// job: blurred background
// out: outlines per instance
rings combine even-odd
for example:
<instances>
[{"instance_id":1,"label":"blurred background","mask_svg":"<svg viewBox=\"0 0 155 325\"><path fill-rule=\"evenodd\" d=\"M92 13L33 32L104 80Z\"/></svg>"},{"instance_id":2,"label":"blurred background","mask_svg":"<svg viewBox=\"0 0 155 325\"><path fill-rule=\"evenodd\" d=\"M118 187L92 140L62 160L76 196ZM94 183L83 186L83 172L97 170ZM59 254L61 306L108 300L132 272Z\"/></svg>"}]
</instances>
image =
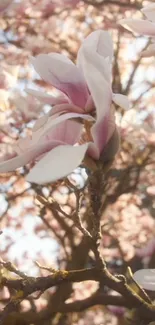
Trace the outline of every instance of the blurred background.
<instances>
[{"instance_id":1,"label":"blurred background","mask_svg":"<svg viewBox=\"0 0 155 325\"><path fill-rule=\"evenodd\" d=\"M112 36L114 44L115 55L113 63L113 91L127 95L131 103L131 108L127 111L116 107L116 120L120 130L121 138L121 148L107 177L104 197L104 210L102 218L102 231L101 252L106 261L109 268L113 273L124 273L128 264L135 271L144 267L155 268L155 113L154 109L155 95L155 57L147 58L141 57L141 51L147 48L150 42L150 38L134 35L119 25L118 21L123 18L144 18L140 10L147 3L140 0L88 0L82 1L40 0L14 1L0 0L0 161L14 156L13 147L19 136L31 135L31 129L36 119L50 109L49 105L45 105L24 91L28 87L57 95L56 90L41 80L31 66L30 59L40 53L56 52L65 54L75 62L78 50L83 39L90 33L98 29L108 30ZM0 257L6 261L11 261L22 271L34 276L47 274L45 270L40 270L34 262L62 269L77 269L93 265L93 256L89 256L87 248L82 249L82 238L78 231L74 229L72 220L43 208L36 199L37 194L56 199L65 211L71 215L75 205L73 190L68 188L65 183L59 182L47 187L35 186L25 181L25 176L28 172L28 168L24 167L12 173L0 175L0 229L2 233L0 237ZM49 317L40 317L42 310L49 311L52 304L56 304L60 296L70 302L85 299L97 290L97 284L89 281L84 283L73 285L71 292L59 292L55 289L47 290L38 300L34 299L24 300L19 309L20 314L31 312L35 314L36 318L23 317L9 320L6 325L40 324L45 325L92 325L123 324L123 316L126 311L123 307L97 306L69 314L51 313ZM82 188L86 179L85 172L78 169L71 176L71 181ZM10 298L10 293L6 288L0 291L0 304L2 309ZM83 219L87 223L88 208L87 203L87 193L85 192L82 209Z\"/></svg>"}]
</instances>

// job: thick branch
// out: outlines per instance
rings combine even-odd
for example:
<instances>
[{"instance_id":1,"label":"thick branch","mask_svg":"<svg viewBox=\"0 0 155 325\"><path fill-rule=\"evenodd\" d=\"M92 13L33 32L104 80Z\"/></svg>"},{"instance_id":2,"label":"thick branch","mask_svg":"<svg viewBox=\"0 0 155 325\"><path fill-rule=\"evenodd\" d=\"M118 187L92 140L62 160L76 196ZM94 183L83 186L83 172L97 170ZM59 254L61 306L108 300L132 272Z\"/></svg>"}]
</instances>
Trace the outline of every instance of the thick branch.
<instances>
[{"instance_id":1,"label":"thick branch","mask_svg":"<svg viewBox=\"0 0 155 325\"><path fill-rule=\"evenodd\" d=\"M57 271L56 273L46 277L30 278L27 279L11 280L4 278L2 280L2 284L6 286L10 289L10 288L14 288L16 290L21 292L20 298L25 299L29 295L37 291L41 291L42 292L51 287L63 284L67 282L80 282L89 280L100 281L110 288L118 292L123 295L127 302L134 307L140 308L141 312L144 313L145 311L145 318L147 317L150 321L155 319L155 306L151 305L146 302L139 296L133 291L132 291L123 278L119 279L113 276L109 273L107 269L102 269L92 268L90 269L85 269L74 271ZM13 299L13 303L17 306L18 299ZM11 312L12 310L12 301L11 304Z\"/></svg>"},{"instance_id":2,"label":"thick branch","mask_svg":"<svg viewBox=\"0 0 155 325\"><path fill-rule=\"evenodd\" d=\"M109 305L120 306L130 308L129 304L123 297L110 295L102 294L104 293L95 292L93 295L85 299L76 301L71 303L63 303L54 307L54 309L52 305L48 310L47 308L37 313L30 311L19 314L20 313L14 313L13 317L17 320L23 320L28 324L42 322L47 316L47 314L49 318L51 314L56 313L64 313L81 312L91 307L98 305L105 305L103 306Z\"/></svg>"}]
</instances>

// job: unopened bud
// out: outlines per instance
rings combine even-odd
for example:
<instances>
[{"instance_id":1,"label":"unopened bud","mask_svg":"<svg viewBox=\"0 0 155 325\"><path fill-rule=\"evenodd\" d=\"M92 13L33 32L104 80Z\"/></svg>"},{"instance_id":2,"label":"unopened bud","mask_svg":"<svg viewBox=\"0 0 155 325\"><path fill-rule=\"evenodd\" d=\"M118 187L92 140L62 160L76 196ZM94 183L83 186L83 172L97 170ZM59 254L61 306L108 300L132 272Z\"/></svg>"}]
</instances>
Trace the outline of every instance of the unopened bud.
<instances>
[{"instance_id":1,"label":"unopened bud","mask_svg":"<svg viewBox=\"0 0 155 325\"><path fill-rule=\"evenodd\" d=\"M107 162L113 160L113 159L118 151L120 147L120 135L118 130L116 126L114 133L113 131L113 134L108 142L101 153L100 158L101 161L103 162Z\"/></svg>"}]
</instances>

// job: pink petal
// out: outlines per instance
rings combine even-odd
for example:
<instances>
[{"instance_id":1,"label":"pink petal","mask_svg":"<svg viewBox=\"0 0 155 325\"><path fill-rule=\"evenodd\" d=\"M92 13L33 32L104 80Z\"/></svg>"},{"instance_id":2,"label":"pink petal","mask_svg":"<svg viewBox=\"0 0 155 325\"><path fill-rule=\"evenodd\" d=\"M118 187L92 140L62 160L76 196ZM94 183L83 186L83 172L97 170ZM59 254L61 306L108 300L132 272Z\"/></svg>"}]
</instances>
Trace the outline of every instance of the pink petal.
<instances>
[{"instance_id":1,"label":"pink petal","mask_svg":"<svg viewBox=\"0 0 155 325\"><path fill-rule=\"evenodd\" d=\"M32 63L35 69L41 77L43 79L51 84L55 87L60 90L68 96L74 104L81 107L85 106L88 96L88 89L81 72L68 58L60 54L56 53L50 54L41 54L36 57L32 59Z\"/></svg>"},{"instance_id":2,"label":"pink petal","mask_svg":"<svg viewBox=\"0 0 155 325\"><path fill-rule=\"evenodd\" d=\"M43 136L39 139L41 140L45 137L46 141L54 141L52 140L60 141L64 143L72 145L76 144L79 140L82 132L83 126L82 124L73 120L69 120L67 119L62 122L54 126L45 133L47 134L41 135Z\"/></svg>"},{"instance_id":3,"label":"pink petal","mask_svg":"<svg viewBox=\"0 0 155 325\"><path fill-rule=\"evenodd\" d=\"M147 290L154 291L155 291L155 269L143 269L145 270L140 270L134 273L134 276L133 276L136 282L145 289Z\"/></svg>"},{"instance_id":4,"label":"pink petal","mask_svg":"<svg viewBox=\"0 0 155 325\"><path fill-rule=\"evenodd\" d=\"M44 133L43 131L37 134L40 138L35 136L32 140L29 138L20 139L17 144L16 149L19 155L19 156L4 162L0 163L0 172L5 172L12 171L19 167L23 166L36 158L46 152L58 145L66 143L69 144L74 144L78 141L82 131L82 124L75 121L71 121L66 119L61 121L57 119L57 125L55 122L55 126Z\"/></svg>"},{"instance_id":5,"label":"pink petal","mask_svg":"<svg viewBox=\"0 0 155 325\"><path fill-rule=\"evenodd\" d=\"M91 133L94 143L90 144L88 149L88 153L91 157L95 159L99 159L101 153L107 142L108 127L107 118L107 116L105 119L99 120L95 123L91 129Z\"/></svg>"},{"instance_id":6,"label":"pink petal","mask_svg":"<svg viewBox=\"0 0 155 325\"><path fill-rule=\"evenodd\" d=\"M62 94L62 95L57 97L53 97L52 95L47 94L40 91L35 90L31 89L26 89L26 92L31 95L35 96L37 99L46 104L54 105L59 104L67 103L68 101L66 97Z\"/></svg>"},{"instance_id":7,"label":"pink petal","mask_svg":"<svg viewBox=\"0 0 155 325\"><path fill-rule=\"evenodd\" d=\"M109 113L102 122L102 120L95 123L91 130L91 131L95 145L96 143L98 148L98 154L92 145L89 146L89 148L88 152L95 160L95 158L99 158L99 155L103 162L104 161L112 160L119 149L120 143L120 139L118 130L115 123L115 111L113 106L111 104L111 107Z\"/></svg>"},{"instance_id":8,"label":"pink petal","mask_svg":"<svg viewBox=\"0 0 155 325\"><path fill-rule=\"evenodd\" d=\"M19 155L23 154L26 150L30 149L32 143L33 146L33 143L31 139L31 137L27 136L29 137L23 138L21 138L17 141L15 147L14 145L14 149L18 155Z\"/></svg>"},{"instance_id":9,"label":"pink petal","mask_svg":"<svg viewBox=\"0 0 155 325\"><path fill-rule=\"evenodd\" d=\"M112 77L112 65L108 57L106 58L101 57L98 53L91 50L90 49L89 47L82 47L81 52L81 56L80 60L81 68L83 72L85 78L85 67L87 59L88 56L89 58L90 56L89 61L92 60L91 57L95 56L94 57L94 61L97 68L98 69L100 70L101 68L102 75L103 73L105 79L109 85L111 84L112 80L111 75Z\"/></svg>"},{"instance_id":10,"label":"pink petal","mask_svg":"<svg viewBox=\"0 0 155 325\"><path fill-rule=\"evenodd\" d=\"M44 184L53 182L67 176L77 168L81 163L84 157L88 147L87 143L83 145L79 146L59 146L50 151L49 153L44 156L44 158L39 161L31 170L27 177L27 181L32 182L38 184Z\"/></svg>"},{"instance_id":11,"label":"pink petal","mask_svg":"<svg viewBox=\"0 0 155 325\"><path fill-rule=\"evenodd\" d=\"M32 129L32 137L38 133L38 130L40 133L40 129L43 130L44 130L44 126L45 128L47 124L49 121L54 121L53 124L55 124L59 123L59 120L56 119L62 114L66 113L66 112L62 110L59 112L58 110L57 114L55 111L53 115L52 112L53 114L53 107L48 113L44 115L39 118L38 119L35 123ZM65 114L64 119L66 119L68 116L68 114L66 118L66 115ZM62 119L61 117L60 121L60 123ZM57 105L56 106L57 108ZM58 106L59 108L59 105Z\"/></svg>"},{"instance_id":12,"label":"pink petal","mask_svg":"<svg viewBox=\"0 0 155 325\"><path fill-rule=\"evenodd\" d=\"M51 116L55 114L67 112L73 112L78 113L80 114L85 113L84 109L77 106L76 105L67 103L68 104L60 104L56 105L51 109L50 114Z\"/></svg>"},{"instance_id":13,"label":"pink petal","mask_svg":"<svg viewBox=\"0 0 155 325\"><path fill-rule=\"evenodd\" d=\"M108 100L108 96L105 96L105 93L110 94L110 98L112 98L111 83L111 64L107 60L103 58L99 55L97 53L88 51L88 49L84 49L83 51L83 55L82 62L84 74L85 77L94 102L96 106L97 116L100 117L97 115L104 115L107 111L107 102L106 97ZM104 102L103 100L104 97Z\"/></svg>"},{"instance_id":14,"label":"pink petal","mask_svg":"<svg viewBox=\"0 0 155 325\"><path fill-rule=\"evenodd\" d=\"M119 24L131 31L135 32L139 34L143 34L149 36L155 36L155 24L151 22L146 20L130 19L123 19L119 21Z\"/></svg>"},{"instance_id":15,"label":"pink petal","mask_svg":"<svg viewBox=\"0 0 155 325\"><path fill-rule=\"evenodd\" d=\"M126 110L130 108L130 103L127 97L127 96L120 94L113 94L112 98L114 103L121 107L122 108Z\"/></svg>"},{"instance_id":16,"label":"pink petal","mask_svg":"<svg viewBox=\"0 0 155 325\"><path fill-rule=\"evenodd\" d=\"M151 3L153 4L150 4L142 9L141 11L144 13L147 18L153 22L155 22L155 4Z\"/></svg>"},{"instance_id":17,"label":"pink petal","mask_svg":"<svg viewBox=\"0 0 155 325\"><path fill-rule=\"evenodd\" d=\"M109 33L109 32L102 30L97 30L88 35L84 40L78 53L77 60L78 65L81 66L81 56L82 48L84 47L88 47L91 52L92 50L96 52L105 58L108 57L110 58L110 61L112 61L113 55L113 44L112 39Z\"/></svg>"},{"instance_id":18,"label":"pink petal","mask_svg":"<svg viewBox=\"0 0 155 325\"><path fill-rule=\"evenodd\" d=\"M108 116L107 125L108 123L108 129L107 140L107 144L108 142L112 136L116 128L115 117L115 109L113 105L111 105Z\"/></svg>"},{"instance_id":19,"label":"pink petal","mask_svg":"<svg viewBox=\"0 0 155 325\"><path fill-rule=\"evenodd\" d=\"M85 109L87 113L94 111L95 107L95 106L92 96L90 95L88 99L86 104Z\"/></svg>"},{"instance_id":20,"label":"pink petal","mask_svg":"<svg viewBox=\"0 0 155 325\"><path fill-rule=\"evenodd\" d=\"M45 125L45 124L48 120L49 116L50 115L46 114L45 115L39 118L35 123L32 129L33 132L35 132Z\"/></svg>"},{"instance_id":21,"label":"pink petal","mask_svg":"<svg viewBox=\"0 0 155 325\"><path fill-rule=\"evenodd\" d=\"M81 134L82 128L82 124L78 122L69 120L69 119L74 118L79 118L79 117L90 120L94 120L91 116L75 114L75 113L66 114L57 118L53 119L53 117L49 119L49 124L47 121L47 116L43 116L40 120L40 124L38 123L36 131L33 131L32 139L28 138L20 139L16 145L16 152L20 155L16 157L7 161L2 162L0 165L0 172L4 172L11 171L28 163L33 160L40 155L48 151L52 148L59 144L63 143L74 144L78 141Z\"/></svg>"},{"instance_id":22,"label":"pink petal","mask_svg":"<svg viewBox=\"0 0 155 325\"><path fill-rule=\"evenodd\" d=\"M53 127L58 125L60 123L64 122L65 120L76 119L78 120L79 118L82 119L90 121L94 121L94 118L92 116L84 114L71 113L68 113L61 115L56 118L53 118L53 116L49 117L48 122L44 124L43 128L41 128L38 132L38 138L43 137L41 136L46 136L50 131L52 132Z\"/></svg>"},{"instance_id":23,"label":"pink petal","mask_svg":"<svg viewBox=\"0 0 155 325\"><path fill-rule=\"evenodd\" d=\"M93 126L91 130L92 136L96 146L100 153L107 141L108 131L108 125L107 123L109 118L110 112L111 107L112 97L111 85L107 81L107 70L110 74L110 69L106 67L107 63L106 60L96 53L93 52L83 51L83 69L84 73L88 86L96 107L96 122Z\"/></svg>"},{"instance_id":24,"label":"pink petal","mask_svg":"<svg viewBox=\"0 0 155 325\"><path fill-rule=\"evenodd\" d=\"M42 143L37 146L32 146L30 150L27 150L22 154L6 161L1 162L0 165L0 173L10 172L15 170L15 169L23 166L27 164L43 153L48 151L55 146L61 143L59 141L59 143L55 141L56 142L50 143Z\"/></svg>"}]
</instances>

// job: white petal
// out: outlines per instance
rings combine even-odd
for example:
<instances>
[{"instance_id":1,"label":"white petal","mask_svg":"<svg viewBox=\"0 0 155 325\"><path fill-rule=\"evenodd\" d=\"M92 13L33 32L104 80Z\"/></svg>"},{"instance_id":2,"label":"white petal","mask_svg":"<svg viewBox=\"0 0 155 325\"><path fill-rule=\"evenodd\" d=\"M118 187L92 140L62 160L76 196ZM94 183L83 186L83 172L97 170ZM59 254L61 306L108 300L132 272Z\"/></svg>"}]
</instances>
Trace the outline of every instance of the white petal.
<instances>
[{"instance_id":1,"label":"white petal","mask_svg":"<svg viewBox=\"0 0 155 325\"><path fill-rule=\"evenodd\" d=\"M108 57L110 58L110 61L112 61L113 55L113 44L112 39L109 33L109 32L102 30L97 30L88 35L84 40L79 50L77 58L77 62L80 67L81 65L81 56L82 48L85 47L89 47L90 52L91 51L95 51L96 52L105 58Z\"/></svg>"},{"instance_id":2,"label":"white petal","mask_svg":"<svg viewBox=\"0 0 155 325\"><path fill-rule=\"evenodd\" d=\"M155 22L155 4L151 3L153 4L150 4L142 9L141 11L144 13L147 18L153 22Z\"/></svg>"},{"instance_id":3,"label":"white petal","mask_svg":"<svg viewBox=\"0 0 155 325\"><path fill-rule=\"evenodd\" d=\"M108 121L110 113L111 106L112 100L112 93L110 80L111 78L111 71L106 60L98 54L94 52L90 52L84 49L83 54L83 67L84 75L86 80L96 108L96 123L92 126L91 132L95 145L98 150L98 154L95 152L90 154L95 158L97 158L97 155L102 151L107 141L108 131ZM90 153L90 148L89 151ZM94 151L94 147L93 150Z\"/></svg>"},{"instance_id":4,"label":"white petal","mask_svg":"<svg viewBox=\"0 0 155 325\"><path fill-rule=\"evenodd\" d=\"M38 156L43 152L52 149L47 147L49 147L49 144L46 145L41 143L42 144L36 145L38 146L34 146L29 150L25 150L25 152L21 154L20 155L6 161L1 162L0 165L0 173L10 172L15 170L17 168L21 167L25 165L34 159Z\"/></svg>"},{"instance_id":5,"label":"white petal","mask_svg":"<svg viewBox=\"0 0 155 325\"><path fill-rule=\"evenodd\" d=\"M73 120L67 119L62 122L54 126L44 135L39 139L39 143L40 141L44 141L43 139L45 139L45 141L58 141L62 142L65 144L72 145L76 144L79 140L81 136L83 128L83 127L82 123L81 123L76 120Z\"/></svg>"},{"instance_id":6,"label":"white petal","mask_svg":"<svg viewBox=\"0 0 155 325\"><path fill-rule=\"evenodd\" d=\"M35 123L32 129L32 132L35 132L39 129L48 121L49 116L50 115L46 114L45 115L39 118Z\"/></svg>"},{"instance_id":7,"label":"white petal","mask_svg":"<svg viewBox=\"0 0 155 325\"><path fill-rule=\"evenodd\" d=\"M61 115L56 118L52 117L54 116L49 117L48 122L47 121L39 131L38 133L38 137L41 137L46 135L50 130L51 129L55 126L66 120L73 119L79 119L79 118L91 121L94 121L94 118L92 116L85 114L71 113L68 113Z\"/></svg>"},{"instance_id":8,"label":"white petal","mask_svg":"<svg viewBox=\"0 0 155 325\"><path fill-rule=\"evenodd\" d=\"M127 97L127 96L120 94L113 94L113 97L112 98L115 104L116 104L122 108L126 110L128 110L130 107L130 103Z\"/></svg>"},{"instance_id":9,"label":"white petal","mask_svg":"<svg viewBox=\"0 0 155 325\"><path fill-rule=\"evenodd\" d=\"M134 273L134 276L133 276L136 282L145 289L147 290L154 291L155 291L155 269L143 269L145 270L140 270Z\"/></svg>"},{"instance_id":10,"label":"white petal","mask_svg":"<svg viewBox=\"0 0 155 325\"><path fill-rule=\"evenodd\" d=\"M39 91L31 89L26 89L25 91L29 94L36 97L37 99L46 104L49 104L54 105L68 102L67 98L62 94L61 96L55 97L49 94Z\"/></svg>"},{"instance_id":11,"label":"white petal","mask_svg":"<svg viewBox=\"0 0 155 325\"><path fill-rule=\"evenodd\" d=\"M96 69L100 71L100 74L102 74L102 79L104 76L105 81L107 81L107 83L111 84L112 77L111 79L112 71L112 66L109 60L109 58L104 58L97 53L98 52L90 51L91 50L87 47L83 47L81 51L81 55L80 62L85 79L86 77L86 70L88 75L88 64L90 68L91 68L92 65L96 67ZM93 73L91 73L91 70L89 72L90 76L92 74L92 79L93 77ZM89 87L89 84L88 85Z\"/></svg>"},{"instance_id":12,"label":"white petal","mask_svg":"<svg viewBox=\"0 0 155 325\"><path fill-rule=\"evenodd\" d=\"M151 22L146 20L130 19L123 19L119 21L120 26L121 25L127 29L134 32L139 34L143 34L149 36L155 36L155 24Z\"/></svg>"},{"instance_id":13,"label":"white petal","mask_svg":"<svg viewBox=\"0 0 155 325\"><path fill-rule=\"evenodd\" d=\"M88 143L80 146L59 146L55 148L48 153L34 166L30 172L27 177L27 181L32 182L38 184L44 184L53 182L67 176L68 175L76 168L80 165L84 157L88 147Z\"/></svg>"},{"instance_id":14,"label":"white petal","mask_svg":"<svg viewBox=\"0 0 155 325\"><path fill-rule=\"evenodd\" d=\"M49 151L58 145L63 144L65 144L62 138L62 141L55 139L51 139L51 141L46 141L42 136L41 139L32 139L32 140L28 138L18 140L17 145L15 148L15 152L19 152L19 155L11 159L4 161L0 162L0 173L4 173L14 171L14 170L27 164L35 159L39 156ZM81 129L76 127L75 134L75 138L77 137ZM21 150L21 145L23 145L23 147ZM71 140L72 142L73 134L72 136ZM19 148L16 147L19 146Z\"/></svg>"},{"instance_id":15,"label":"white petal","mask_svg":"<svg viewBox=\"0 0 155 325\"><path fill-rule=\"evenodd\" d=\"M109 109L109 106L111 103L112 94L110 81L111 73L110 68L104 58L103 58L99 55L96 53L85 50L83 52L83 68L85 77L90 91L96 107L97 117L98 120L103 119Z\"/></svg>"},{"instance_id":16,"label":"white petal","mask_svg":"<svg viewBox=\"0 0 155 325\"><path fill-rule=\"evenodd\" d=\"M69 97L74 104L79 106L84 107L87 101L88 97L88 90L85 81L81 72L72 62L71 60L63 55L56 53L52 53L50 54L41 54L31 60L34 67L43 80L50 83L51 85L60 90Z\"/></svg>"}]
</instances>

